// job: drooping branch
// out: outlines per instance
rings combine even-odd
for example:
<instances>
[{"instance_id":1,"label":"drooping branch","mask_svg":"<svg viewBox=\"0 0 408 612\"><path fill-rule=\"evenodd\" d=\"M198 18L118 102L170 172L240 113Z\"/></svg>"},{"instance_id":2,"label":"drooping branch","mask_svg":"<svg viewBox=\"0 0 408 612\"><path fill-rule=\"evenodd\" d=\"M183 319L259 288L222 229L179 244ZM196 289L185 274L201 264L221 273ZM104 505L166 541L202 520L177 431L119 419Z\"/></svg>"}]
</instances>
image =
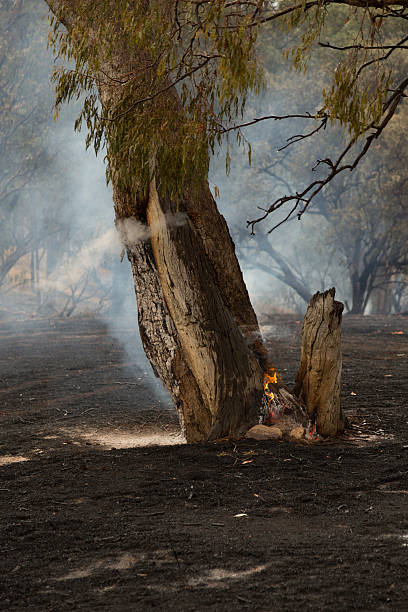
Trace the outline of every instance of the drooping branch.
<instances>
[{"instance_id":1,"label":"drooping branch","mask_svg":"<svg viewBox=\"0 0 408 612\"><path fill-rule=\"evenodd\" d=\"M406 95L405 91L408 87L408 79L406 77L394 91L388 100L384 105L383 116L379 125L370 124L365 133L370 132L366 139L364 145L349 163L344 160L358 141L358 137L353 137L335 161L328 158L318 160L313 168L314 171L319 165L324 164L330 169L327 175L310 183L303 191L281 197L274 201L265 211L263 215L255 219L247 221L247 227L251 227L251 233L254 234L255 225L264 220L272 213L281 208L287 203L291 203L291 209L284 219L272 227L268 232L271 233L295 214L299 220L306 211L314 198L321 192L324 187L328 184L338 175L346 170L353 171L368 152L374 141L378 139L394 115L399 105Z\"/></svg>"},{"instance_id":2,"label":"drooping branch","mask_svg":"<svg viewBox=\"0 0 408 612\"><path fill-rule=\"evenodd\" d=\"M270 120L275 121L279 121L289 119L309 119L316 120L317 116L310 113L302 113L298 114L294 113L295 114L279 115L267 115L242 123L232 125L227 127L219 123L217 126L217 132L224 135L232 131L236 131L248 127L255 125L261 122ZM307 136L303 136L303 138L312 135L326 126L329 116L325 114L318 117L321 121L321 124ZM298 136L293 136L293 138L298 138ZM284 147L278 150L283 150Z\"/></svg>"},{"instance_id":3,"label":"drooping branch","mask_svg":"<svg viewBox=\"0 0 408 612\"><path fill-rule=\"evenodd\" d=\"M283 9L277 8L274 2L271 10L269 2L259 18L246 24L246 27L250 28L255 26L259 23L263 24L280 19L298 11L307 12L315 7L326 7L330 5L339 5L352 6L363 9L375 8L390 11L391 7L401 7L402 12L408 8L408 0L317 0L299 4L295 3ZM229 25L228 28L234 28L234 25Z\"/></svg>"},{"instance_id":4,"label":"drooping branch","mask_svg":"<svg viewBox=\"0 0 408 612\"><path fill-rule=\"evenodd\" d=\"M378 8L384 10L394 6L402 7L407 10L408 6L408 0L325 0L324 5L334 4L338 4L352 6L365 9L370 8Z\"/></svg>"}]
</instances>

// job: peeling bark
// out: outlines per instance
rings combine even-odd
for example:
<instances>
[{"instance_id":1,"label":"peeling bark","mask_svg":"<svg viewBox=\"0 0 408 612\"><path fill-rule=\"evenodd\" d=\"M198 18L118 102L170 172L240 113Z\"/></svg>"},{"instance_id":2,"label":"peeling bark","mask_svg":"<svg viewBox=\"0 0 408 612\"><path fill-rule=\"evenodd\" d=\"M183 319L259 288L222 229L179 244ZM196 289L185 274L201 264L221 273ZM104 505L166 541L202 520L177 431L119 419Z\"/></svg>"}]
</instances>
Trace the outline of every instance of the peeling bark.
<instances>
[{"instance_id":1,"label":"peeling bark","mask_svg":"<svg viewBox=\"0 0 408 612\"><path fill-rule=\"evenodd\" d=\"M164 299L150 242L142 241L127 249L128 258L131 264L137 302L140 336L147 356L155 372L169 392L177 411L181 427L188 441L193 442L205 439L211 426L210 414L205 408L200 392L190 371L183 357L177 337L177 333ZM203 406L198 419L192 409L193 406Z\"/></svg>"}]
</instances>

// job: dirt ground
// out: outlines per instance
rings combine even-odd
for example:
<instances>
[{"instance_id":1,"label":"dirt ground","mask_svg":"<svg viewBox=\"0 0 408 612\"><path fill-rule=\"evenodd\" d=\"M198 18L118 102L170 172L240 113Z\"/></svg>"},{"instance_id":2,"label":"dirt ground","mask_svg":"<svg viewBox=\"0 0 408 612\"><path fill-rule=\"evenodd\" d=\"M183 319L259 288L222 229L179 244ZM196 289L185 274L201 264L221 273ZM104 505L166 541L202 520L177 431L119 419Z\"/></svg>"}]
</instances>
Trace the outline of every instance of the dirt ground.
<instances>
[{"instance_id":1,"label":"dirt ground","mask_svg":"<svg viewBox=\"0 0 408 612\"><path fill-rule=\"evenodd\" d=\"M183 445L171 408L100 320L25 321L15 324L0 320L0 609L10 611L44 611L246 610L273 611L408 610L408 317L345 317L343 325L343 403L352 427L340 440L314 444L246 440L193 446ZM291 316L274 316L262 322L277 365L288 384L293 380L299 358L300 324ZM133 325L123 323L128 339L136 333Z\"/></svg>"}]
</instances>

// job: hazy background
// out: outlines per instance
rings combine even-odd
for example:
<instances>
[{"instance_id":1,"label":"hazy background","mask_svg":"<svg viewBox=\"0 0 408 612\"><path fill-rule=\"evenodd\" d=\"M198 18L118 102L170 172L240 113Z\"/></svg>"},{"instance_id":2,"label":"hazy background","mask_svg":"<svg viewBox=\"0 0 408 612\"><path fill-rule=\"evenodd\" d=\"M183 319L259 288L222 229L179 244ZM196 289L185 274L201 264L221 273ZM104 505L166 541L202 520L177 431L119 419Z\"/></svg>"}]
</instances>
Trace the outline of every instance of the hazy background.
<instances>
[{"instance_id":1,"label":"hazy background","mask_svg":"<svg viewBox=\"0 0 408 612\"><path fill-rule=\"evenodd\" d=\"M106 186L103 151L97 159L92 151L85 151L85 133L74 133L73 124L79 109L78 103L65 108L55 124L53 116L53 91L50 81L54 60L51 51L47 51L47 8L44 2L0 0L0 119L0 317L3 321L34 317L50 320L79 316L102 316L145 371L150 371L138 338L125 332L129 321L135 322L137 314L129 263L126 258L120 261L121 248L114 228L111 189ZM325 171L323 165L312 171L316 159L339 152L344 140L338 129L329 128L316 139L306 139L278 153L293 134L304 134L317 124L305 120L261 123L245 132L253 147L252 166L231 139L232 162L229 177L225 172L226 143L212 161L210 181L220 189L219 206L228 221L253 304L260 318L275 312L304 313L310 295L335 285L338 298L346 303L346 311L388 313L408 310L406 268L400 265L402 253L406 252L408 229L404 184L408 176L408 166L403 139L406 132L406 115L399 114L388 134L364 162L360 172L347 175L325 190L302 221L292 220L269 235L267 231L287 213L279 213L256 227L256 236L251 236L246 222L258 216L276 198L300 189ZM327 56L317 54L307 75L294 75L282 61L283 34L276 28L267 33L268 44L262 42L268 89L263 96L249 102L247 117L318 110L320 103L319 92L330 67ZM335 22L328 25L337 32L341 30Z\"/></svg>"}]
</instances>

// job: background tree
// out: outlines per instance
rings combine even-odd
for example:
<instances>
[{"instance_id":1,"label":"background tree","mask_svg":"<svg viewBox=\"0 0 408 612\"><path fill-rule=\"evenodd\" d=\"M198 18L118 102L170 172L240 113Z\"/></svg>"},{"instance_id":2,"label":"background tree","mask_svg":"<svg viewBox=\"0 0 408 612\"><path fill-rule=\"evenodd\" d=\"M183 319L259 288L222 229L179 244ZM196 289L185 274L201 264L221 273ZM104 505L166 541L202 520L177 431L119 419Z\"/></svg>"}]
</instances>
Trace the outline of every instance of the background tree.
<instances>
[{"instance_id":1,"label":"background tree","mask_svg":"<svg viewBox=\"0 0 408 612\"><path fill-rule=\"evenodd\" d=\"M309 219L296 234L300 240L294 239L293 226L290 230L292 247L288 250L289 231L273 232L269 237L263 228L255 227L255 236L248 236L244 228L251 204L266 209L283 194L293 193L300 184L308 185L318 170L311 172L310 160L331 151L332 156L341 155L343 144L342 130L327 126L318 141L297 136L294 140L284 121L275 122L270 126L252 126L247 132L254 149L252 168L246 168L238 154L233 155L232 171L234 177L227 196L231 210L225 209L246 268L261 270L287 284L305 303L316 289L322 290L321 283L339 286L348 311L363 313L376 287L381 287L381 296L388 287L390 305L394 289L392 260L404 262L404 245L407 239L404 218L404 184L405 164L404 127L407 123L406 108L400 107L383 138L362 161L360 171L351 175L341 173L317 195ZM307 74L292 75L287 64L282 64L280 59L286 36L270 27L269 36L262 37L262 52L270 88L265 96L251 100L251 111L254 116L302 115L305 108L318 108L322 103L320 93L338 63L340 52L328 57L326 47L314 52ZM341 44L346 44L345 35L358 34L357 24L351 25L346 10L327 15L323 35L331 41L335 35ZM401 38L400 23L389 27L395 39ZM214 179L218 185L223 181L219 171ZM302 134L304 126L298 124L297 134ZM397 60L406 66L404 54ZM277 222L284 218L276 210ZM279 82L279 90L275 91L275 82ZM377 307L372 300L371 308Z\"/></svg>"},{"instance_id":2,"label":"background tree","mask_svg":"<svg viewBox=\"0 0 408 612\"><path fill-rule=\"evenodd\" d=\"M115 275L120 277L114 255L119 262L120 248L98 213L98 205L90 202L101 197L97 188L85 188L87 167L86 160L82 161L82 175L73 182L69 171L73 159L78 157L78 152L69 150L65 132L72 132L72 124L78 110L77 106L65 113L56 131L53 118L54 96L50 88L53 60L52 54L46 51L48 37L47 4L33 0L17 1L1 0L0 5L0 115L0 297L6 311L26 312L47 315L71 315L80 308L107 309L111 303L110 298ZM87 209L91 209L96 225L93 229L87 227ZM92 262L85 256L90 247L93 253ZM95 241L97 235L106 237L104 242Z\"/></svg>"},{"instance_id":3,"label":"background tree","mask_svg":"<svg viewBox=\"0 0 408 612\"><path fill-rule=\"evenodd\" d=\"M250 194L263 183L259 191L275 193L283 183L292 189L294 180L308 179L307 163L313 153L313 143L306 142L283 157L281 161L273 139L265 147L265 134L262 153L254 155L253 168L246 172L241 166L235 187L242 197L244 204L231 210L233 235L243 256L244 268L263 270L291 287L306 304L314 291L330 284L339 285L340 271L343 277L340 287L348 311L360 315L366 310L374 291L379 288L389 294L388 304L391 309L393 291L398 288L394 281L396 275L406 269L406 252L407 234L405 185L407 164L404 135L407 118L401 111L396 117L378 147L365 158L358 173L340 176L329 185L307 213L298 231L299 240L294 239L293 226L288 230L268 234L260 227L252 237L244 228ZM331 137L330 144L332 150L341 148L341 140ZM258 143L255 138L254 145L255 151ZM371 309L377 308L373 301ZM310 269L310 263L316 270Z\"/></svg>"},{"instance_id":4,"label":"background tree","mask_svg":"<svg viewBox=\"0 0 408 612\"><path fill-rule=\"evenodd\" d=\"M42 14L35 2L14 2L3 0L0 4L0 111L2 119L0 126L0 286L4 283L7 276L18 261L29 252L37 253L45 236L57 229L50 216L45 222L34 205L39 189L41 169L48 161L45 145L44 133L47 123L47 105L49 111L51 107L51 99L49 93L42 88L39 79L41 68L35 60L38 49L45 43L38 31L38 21Z\"/></svg>"}]
</instances>

